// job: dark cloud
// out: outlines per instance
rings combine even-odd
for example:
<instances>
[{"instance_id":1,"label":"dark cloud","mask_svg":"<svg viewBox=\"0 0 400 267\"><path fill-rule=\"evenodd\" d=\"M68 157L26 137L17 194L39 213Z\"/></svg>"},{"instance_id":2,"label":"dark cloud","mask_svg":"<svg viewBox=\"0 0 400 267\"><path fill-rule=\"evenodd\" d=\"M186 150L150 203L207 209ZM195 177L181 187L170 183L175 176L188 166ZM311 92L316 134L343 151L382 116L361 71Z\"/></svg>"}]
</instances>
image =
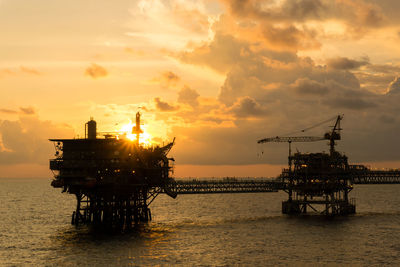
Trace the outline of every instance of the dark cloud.
<instances>
[{"instance_id":1,"label":"dark cloud","mask_svg":"<svg viewBox=\"0 0 400 267\"><path fill-rule=\"evenodd\" d=\"M286 10L288 13L290 17L300 19L319 19L323 16L325 12L326 6L324 6L323 2L319 0L293 0L291 1L285 1L282 7L282 10Z\"/></svg>"},{"instance_id":2,"label":"dark cloud","mask_svg":"<svg viewBox=\"0 0 400 267\"><path fill-rule=\"evenodd\" d=\"M154 99L157 109L161 111L166 111L166 112L171 111L175 111L179 108L174 106L173 106L168 103L161 100L159 99L161 98L157 97Z\"/></svg>"},{"instance_id":3,"label":"dark cloud","mask_svg":"<svg viewBox=\"0 0 400 267\"><path fill-rule=\"evenodd\" d=\"M192 89L188 86L185 85L178 93L178 102L181 103L187 104L193 107L197 107L199 104L198 99L200 95L199 94L196 90Z\"/></svg>"},{"instance_id":4,"label":"dark cloud","mask_svg":"<svg viewBox=\"0 0 400 267\"><path fill-rule=\"evenodd\" d=\"M311 0L290 0L282 1L280 5L267 5L261 1L255 0L225 0L224 2L227 4L232 14L242 17L249 17L261 20L274 21L278 21L280 22L289 20L298 21L303 21L306 19L319 19L323 13L326 15L329 6L322 4L327 1Z\"/></svg>"},{"instance_id":5,"label":"dark cloud","mask_svg":"<svg viewBox=\"0 0 400 267\"><path fill-rule=\"evenodd\" d=\"M322 136L333 122L314 128L306 133L299 131L337 114L345 113L343 138L338 145L338 151L345 151L351 162L382 160L400 160L398 136L400 124L396 123L396 119L400 113L400 94L393 93L400 90L399 79L393 80L399 70L397 65L374 65L367 57L355 59L340 57L327 60L327 65L319 65L310 58L297 55L298 50L318 48L320 38L325 34L318 26L319 21L324 22L335 21L344 27L343 38L359 37L372 28L384 25L386 19L378 5L363 0L335 1L326 0L314 1L299 0L267 2L254 0L225 0L229 12L223 16L214 24L215 36L211 41L200 44L175 56L186 63L206 66L227 75L218 95L218 103L213 107L205 108L202 99L196 109L174 113L178 120L186 122L189 126L176 127L172 130L180 133L184 139L181 147L178 142L175 150L177 161L187 164L248 164L258 162L284 164L287 159L287 146L280 144L269 144L265 147L264 160L256 159L255 142L261 138L296 132L305 135ZM304 152L323 151L328 149L324 142L307 144L296 144L295 147ZM382 94L387 87L390 93Z\"/></svg>"},{"instance_id":6,"label":"dark cloud","mask_svg":"<svg viewBox=\"0 0 400 267\"><path fill-rule=\"evenodd\" d=\"M323 103L334 108L342 110L344 109L357 110L361 110L375 107L377 105L376 104L372 102L368 102L365 100L361 98L351 97L346 98L344 97L336 97L338 98L324 100Z\"/></svg>"},{"instance_id":7,"label":"dark cloud","mask_svg":"<svg viewBox=\"0 0 400 267\"><path fill-rule=\"evenodd\" d=\"M382 25L385 19L381 9L378 6L370 4L367 4L363 5L359 12L359 16L361 20L362 23L367 26L372 27L377 27Z\"/></svg>"},{"instance_id":8,"label":"dark cloud","mask_svg":"<svg viewBox=\"0 0 400 267\"><path fill-rule=\"evenodd\" d=\"M360 38L371 29L383 26L387 24L387 20L378 4L374 4L366 0L331 1L333 0L289 0L270 2L254 0L222 0L228 7L228 14L236 21L236 25L230 26L246 32L246 36L251 36L253 40L262 33L275 50L280 50L279 45L283 45L287 48L294 50L299 49L311 49L320 48L319 39L325 35L324 30L315 25L315 22L336 21L345 26L345 32L341 35L345 38ZM248 33L250 29L254 32L252 34Z\"/></svg>"},{"instance_id":9,"label":"dark cloud","mask_svg":"<svg viewBox=\"0 0 400 267\"><path fill-rule=\"evenodd\" d=\"M94 63L92 63L85 71L85 75L92 77L93 79L102 78L100 77L105 77L108 75L108 71L103 67Z\"/></svg>"},{"instance_id":10,"label":"dark cloud","mask_svg":"<svg viewBox=\"0 0 400 267\"><path fill-rule=\"evenodd\" d=\"M396 65L388 64L370 64L366 67L368 67L368 69L374 72L385 73L390 73L388 74L396 73L400 73L400 66Z\"/></svg>"},{"instance_id":11,"label":"dark cloud","mask_svg":"<svg viewBox=\"0 0 400 267\"><path fill-rule=\"evenodd\" d=\"M316 40L316 32L312 30L305 29L300 29L296 26L292 25L281 27L268 26L264 26L263 34L267 41L272 45L281 49L286 48L295 50L302 49L314 49L320 47L320 43Z\"/></svg>"},{"instance_id":12,"label":"dark cloud","mask_svg":"<svg viewBox=\"0 0 400 267\"><path fill-rule=\"evenodd\" d=\"M367 64L367 60L343 60L334 68L315 64L310 58L295 57L288 61L267 56L263 48L256 50L248 49L246 53L241 53L239 49L233 49L230 53L238 53L232 57L241 59L231 63L223 57L214 56L212 65L219 65L218 60L223 61L228 71L218 99L221 103L220 112L229 112L234 117L215 116L218 112L206 110L208 116L219 120L221 129L211 129L199 126L196 131L203 133L207 132L207 140L197 135L194 130L182 130L182 135L194 135L187 138L194 138L192 145L196 147L197 153L183 149L177 151L178 155L185 163L193 163L197 160L204 164L246 164L258 162L254 157L255 151L247 148L253 146L258 138L280 135L306 128L310 123L323 121L334 114L345 113L345 137L339 148L346 151L352 162L367 160L389 160L400 159L386 143L379 145L393 152L377 155L378 147L377 143L370 145L372 139L391 139L395 131L398 127L389 123L400 111L396 102L400 99L370 92L361 87L358 77L351 71L362 64ZM286 147L272 144L273 148L265 152L265 162L285 164ZM324 144L295 145L302 151L319 151L328 149ZM326 125L307 135L321 135L330 128ZM208 157L201 157L212 147L222 148ZM232 121L234 125L224 129L222 121ZM230 38L242 47L251 47L246 43ZM205 118L206 114L197 114L197 118ZM236 156L233 151L240 151ZM201 65L206 63L193 62ZM363 65L369 69L370 65ZM394 82L393 88L398 83ZM386 119L381 115L386 114ZM400 149L400 144L395 148ZM211 41L209 48L213 46Z\"/></svg>"},{"instance_id":13,"label":"dark cloud","mask_svg":"<svg viewBox=\"0 0 400 267\"><path fill-rule=\"evenodd\" d=\"M237 118L244 118L255 117L264 116L267 112L266 108L263 107L252 98L247 96L242 98L241 98L232 106L230 110L234 113Z\"/></svg>"},{"instance_id":14,"label":"dark cloud","mask_svg":"<svg viewBox=\"0 0 400 267\"><path fill-rule=\"evenodd\" d=\"M328 86L319 82L311 80L310 79L306 77L307 78L301 78L297 80L296 81L292 86L296 92L300 94L315 95L326 95L329 91L327 90L329 90Z\"/></svg>"},{"instance_id":15,"label":"dark cloud","mask_svg":"<svg viewBox=\"0 0 400 267\"><path fill-rule=\"evenodd\" d=\"M385 114L382 114L380 117L380 121L385 122L383 123L391 124L396 123L397 120L396 119L394 116Z\"/></svg>"},{"instance_id":16,"label":"dark cloud","mask_svg":"<svg viewBox=\"0 0 400 267\"><path fill-rule=\"evenodd\" d=\"M369 59L367 58L359 61L350 59L345 57L338 57L336 58L332 58L327 60L327 63L328 67L335 69L341 70L345 70L356 69L362 66L368 65L369 63Z\"/></svg>"},{"instance_id":17,"label":"dark cloud","mask_svg":"<svg viewBox=\"0 0 400 267\"><path fill-rule=\"evenodd\" d=\"M363 26L373 27L380 26L384 21L385 17L378 3L377 4L369 3L369 1L357 0L340 1L322 0L286 0L282 1L278 4L269 5L264 2L256 0L224 0L232 14L241 18L250 18L263 21L276 22L286 22L290 21L297 22L303 22L307 20L323 20L336 19Z\"/></svg>"}]
</instances>

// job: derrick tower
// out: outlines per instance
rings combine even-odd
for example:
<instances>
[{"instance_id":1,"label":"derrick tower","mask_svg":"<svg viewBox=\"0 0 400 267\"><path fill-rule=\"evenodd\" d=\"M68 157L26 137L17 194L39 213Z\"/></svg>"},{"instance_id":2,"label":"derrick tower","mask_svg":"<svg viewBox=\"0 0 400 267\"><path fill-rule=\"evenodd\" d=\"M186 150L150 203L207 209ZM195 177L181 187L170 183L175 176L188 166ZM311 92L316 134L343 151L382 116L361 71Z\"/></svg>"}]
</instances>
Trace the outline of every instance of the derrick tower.
<instances>
[{"instance_id":1,"label":"derrick tower","mask_svg":"<svg viewBox=\"0 0 400 267\"><path fill-rule=\"evenodd\" d=\"M335 141L341 139L340 130L340 122L344 116L338 115L332 130L321 137L308 136L290 137L274 137L261 139L257 143L278 142L289 142L288 168L283 170L281 177L284 184L284 189L288 195L288 200L282 202L282 213L287 214L294 214L307 213L308 209L326 215L343 215L355 213L355 204L354 199L349 199L349 193L352 189L352 180L351 171L348 162L348 158L335 150ZM302 153L298 152L293 155L291 153L291 142L312 142L321 140L328 140L330 149L329 153Z\"/></svg>"}]
</instances>

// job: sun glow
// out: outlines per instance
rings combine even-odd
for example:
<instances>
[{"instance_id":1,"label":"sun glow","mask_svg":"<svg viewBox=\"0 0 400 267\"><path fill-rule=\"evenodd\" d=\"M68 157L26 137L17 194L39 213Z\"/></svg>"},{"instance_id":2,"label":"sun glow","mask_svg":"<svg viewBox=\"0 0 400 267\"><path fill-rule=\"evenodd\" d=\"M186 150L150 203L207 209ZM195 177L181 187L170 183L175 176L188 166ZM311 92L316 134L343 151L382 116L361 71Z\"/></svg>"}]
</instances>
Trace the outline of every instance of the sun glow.
<instances>
[{"instance_id":1,"label":"sun glow","mask_svg":"<svg viewBox=\"0 0 400 267\"><path fill-rule=\"evenodd\" d=\"M127 124L122 125L119 131L119 138L125 138L131 141L136 141L137 137L135 133L132 133L132 129L136 126L131 121ZM140 134L139 139L139 144L144 145L151 145L153 144L152 137L147 131L147 129L146 125L141 125L141 130L144 132Z\"/></svg>"}]
</instances>

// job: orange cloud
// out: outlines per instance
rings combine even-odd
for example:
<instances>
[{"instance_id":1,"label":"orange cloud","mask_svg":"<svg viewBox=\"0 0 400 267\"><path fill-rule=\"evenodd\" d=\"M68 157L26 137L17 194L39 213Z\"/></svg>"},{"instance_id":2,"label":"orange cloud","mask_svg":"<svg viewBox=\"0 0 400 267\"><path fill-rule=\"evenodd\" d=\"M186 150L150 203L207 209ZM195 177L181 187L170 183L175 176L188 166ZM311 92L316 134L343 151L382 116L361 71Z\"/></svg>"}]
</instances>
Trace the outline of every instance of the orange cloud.
<instances>
[{"instance_id":1,"label":"orange cloud","mask_svg":"<svg viewBox=\"0 0 400 267\"><path fill-rule=\"evenodd\" d=\"M8 109L2 108L0 110L1 113L12 114L16 114L19 113L15 110Z\"/></svg>"},{"instance_id":2,"label":"orange cloud","mask_svg":"<svg viewBox=\"0 0 400 267\"><path fill-rule=\"evenodd\" d=\"M170 105L170 104L159 99L161 98L157 97L154 100L156 104L157 109L161 111L174 111L178 109L178 107Z\"/></svg>"},{"instance_id":3,"label":"orange cloud","mask_svg":"<svg viewBox=\"0 0 400 267\"><path fill-rule=\"evenodd\" d=\"M94 63L92 63L91 66L86 69L85 73L86 75L91 77L94 79L100 78L102 77L106 77L108 74L107 70L103 67Z\"/></svg>"},{"instance_id":4,"label":"orange cloud","mask_svg":"<svg viewBox=\"0 0 400 267\"><path fill-rule=\"evenodd\" d=\"M32 115L34 115L36 112L34 108L33 107L29 107L23 108L25 107L20 107L19 109L20 111L10 109L2 108L0 110L1 113L12 114Z\"/></svg>"},{"instance_id":5,"label":"orange cloud","mask_svg":"<svg viewBox=\"0 0 400 267\"><path fill-rule=\"evenodd\" d=\"M41 72L40 72L35 69L29 68L22 66L20 66L20 68L21 72L34 75L41 75Z\"/></svg>"},{"instance_id":6,"label":"orange cloud","mask_svg":"<svg viewBox=\"0 0 400 267\"><path fill-rule=\"evenodd\" d=\"M54 153L54 149L52 145L48 140L49 137L55 137L59 138L66 137L73 137L73 130L69 127L52 124L50 121L43 121L35 116L23 116L15 121L5 120L0 123L0 142L2 145L0 153L0 165L26 163L47 164L49 158Z\"/></svg>"},{"instance_id":7,"label":"orange cloud","mask_svg":"<svg viewBox=\"0 0 400 267\"><path fill-rule=\"evenodd\" d=\"M32 107L25 107L27 108L20 107L20 110L23 114L28 115L32 115L36 113L34 108Z\"/></svg>"},{"instance_id":8,"label":"orange cloud","mask_svg":"<svg viewBox=\"0 0 400 267\"><path fill-rule=\"evenodd\" d=\"M162 73L161 76L157 77L154 78L149 81L150 84L160 84L161 86L170 87L176 86L180 81L181 80L179 76L173 72L171 71L166 71Z\"/></svg>"},{"instance_id":9,"label":"orange cloud","mask_svg":"<svg viewBox=\"0 0 400 267\"><path fill-rule=\"evenodd\" d=\"M199 104L198 100L199 96L200 96L196 90L190 88L190 87L186 85L179 91L178 96L178 102L182 103L187 104L193 107L197 107Z\"/></svg>"}]
</instances>

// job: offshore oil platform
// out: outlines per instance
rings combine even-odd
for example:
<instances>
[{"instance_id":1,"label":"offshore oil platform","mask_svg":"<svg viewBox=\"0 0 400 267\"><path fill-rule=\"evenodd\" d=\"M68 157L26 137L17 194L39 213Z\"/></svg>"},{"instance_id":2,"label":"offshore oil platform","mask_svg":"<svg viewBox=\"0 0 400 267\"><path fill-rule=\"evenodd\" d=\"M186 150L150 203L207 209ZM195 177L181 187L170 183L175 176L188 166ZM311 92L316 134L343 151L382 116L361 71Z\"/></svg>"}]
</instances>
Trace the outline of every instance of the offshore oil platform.
<instances>
[{"instance_id":1,"label":"offshore oil platform","mask_svg":"<svg viewBox=\"0 0 400 267\"><path fill-rule=\"evenodd\" d=\"M140 113L136 113L136 124L131 131L137 136L134 142L130 140L124 135L109 133L105 134L103 138L98 138L96 122L92 119L85 124L85 139L50 139L54 144L57 158L50 160L50 169L54 172L55 178L52 182L52 187L63 188L63 192L74 194L77 199L77 206L72 216L72 224L90 223L94 225L102 225L110 227L128 227L141 221L145 222L151 219L151 213L148 206L161 191L175 198L177 194L171 190L174 181L169 177L171 169L170 162L174 159L166 157L175 142L174 141L164 146L144 146L140 144L140 135L142 131L140 124Z\"/></svg>"},{"instance_id":2,"label":"offshore oil platform","mask_svg":"<svg viewBox=\"0 0 400 267\"><path fill-rule=\"evenodd\" d=\"M175 199L178 194L246 193L276 192L283 189L288 195L288 200L282 202L282 214L303 214L310 212L331 216L354 214L356 210L355 201L348 196L354 184L391 184L400 183L400 170L372 170L362 165L349 165L347 157L335 150L336 141L341 140L340 123L343 117L338 115L332 130L321 137L310 136L288 137L272 137L259 140L259 144L271 142L287 142L289 146L288 168L284 169L279 177L272 179L248 179L228 178L208 180L195 179L184 179L176 180L171 177L174 159L167 156L176 139L164 146L152 145L144 145L140 143L140 136L143 132L140 125L140 112L136 116L136 125L132 127L132 134L136 136L134 142L121 133L107 133L102 136L97 132L97 123L92 119L85 124L85 138L77 139L49 139L55 144L55 158L50 160L50 168L55 175L51 185L76 196L77 204L71 220L72 225L87 224L109 228L129 228L141 222L151 221L150 204L160 193L164 193ZM328 140L330 149L329 153L291 153L291 142L311 142Z\"/></svg>"},{"instance_id":3,"label":"offshore oil platform","mask_svg":"<svg viewBox=\"0 0 400 267\"><path fill-rule=\"evenodd\" d=\"M328 215L341 215L354 214L356 210L355 205L355 200L349 198L349 193L352 189L352 172L354 169L348 163L347 157L335 150L335 141L341 139L340 130L340 123L342 116L338 115L331 132L327 132L323 137L306 136L294 137L275 137L262 139L257 142L261 144L269 142L288 142L289 146L288 167L282 171L281 178L285 186L283 189L288 193L288 200L282 203L282 212L286 214L292 214L307 213L307 207L314 211ZM329 140L330 153L302 153L298 152L291 156L291 142L312 142L321 140ZM322 206L322 210L318 209L314 206Z\"/></svg>"}]
</instances>

